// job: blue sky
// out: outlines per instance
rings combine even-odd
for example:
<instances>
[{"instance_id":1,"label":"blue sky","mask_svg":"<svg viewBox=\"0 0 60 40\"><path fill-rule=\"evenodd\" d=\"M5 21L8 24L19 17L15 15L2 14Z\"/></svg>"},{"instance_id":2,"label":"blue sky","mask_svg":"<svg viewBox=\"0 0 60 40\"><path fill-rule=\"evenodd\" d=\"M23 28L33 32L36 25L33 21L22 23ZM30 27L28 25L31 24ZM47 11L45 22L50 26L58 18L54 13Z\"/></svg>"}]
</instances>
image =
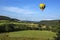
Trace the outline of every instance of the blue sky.
<instances>
[{"instance_id":1,"label":"blue sky","mask_svg":"<svg viewBox=\"0 0 60 40\"><path fill-rule=\"evenodd\" d=\"M7 16L13 18L19 19L22 20L35 21L47 20L51 20L60 19L60 0L0 0L0 15ZM46 7L42 13L41 9L40 11L39 4L42 3L46 4Z\"/></svg>"}]
</instances>

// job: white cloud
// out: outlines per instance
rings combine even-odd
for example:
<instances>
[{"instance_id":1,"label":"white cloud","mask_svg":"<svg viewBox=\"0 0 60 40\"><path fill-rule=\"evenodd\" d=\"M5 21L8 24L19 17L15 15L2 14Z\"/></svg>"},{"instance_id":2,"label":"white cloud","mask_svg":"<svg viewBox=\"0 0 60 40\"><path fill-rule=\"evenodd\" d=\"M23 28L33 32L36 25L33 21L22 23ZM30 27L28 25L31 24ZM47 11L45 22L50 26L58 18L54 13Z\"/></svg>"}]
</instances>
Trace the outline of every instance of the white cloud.
<instances>
[{"instance_id":1,"label":"white cloud","mask_svg":"<svg viewBox=\"0 0 60 40\"><path fill-rule=\"evenodd\" d=\"M29 9L25 9L16 7L2 7L2 10L12 12L18 13L27 14L34 14L38 12L34 11L33 11Z\"/></svg>"}]
</instances>

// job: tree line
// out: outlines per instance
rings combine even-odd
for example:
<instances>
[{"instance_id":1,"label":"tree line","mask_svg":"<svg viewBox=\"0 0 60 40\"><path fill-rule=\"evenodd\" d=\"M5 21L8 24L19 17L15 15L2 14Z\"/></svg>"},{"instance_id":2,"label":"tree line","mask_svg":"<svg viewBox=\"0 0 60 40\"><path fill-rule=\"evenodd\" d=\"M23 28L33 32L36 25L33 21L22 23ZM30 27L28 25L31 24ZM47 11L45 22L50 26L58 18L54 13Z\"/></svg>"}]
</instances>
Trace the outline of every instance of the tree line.
<instances>
[{"instance_id":1,"label":"tree line","mask_svg":"<svg viewBox=\"0 0 60 40\"><path fill-rule=\"evenodd\" d=\"M32 27L28 25L24 24L18 24L14 23L16 24L10 23L2 23L4 24L0 24L0 32L9 32L16 31L29 30L42 30L40 31L45 30L51 31L55 31L58 30L52 27L46 26L44 29L39 23L37 27L33 26Z\"/></svg>"}]
</instances>

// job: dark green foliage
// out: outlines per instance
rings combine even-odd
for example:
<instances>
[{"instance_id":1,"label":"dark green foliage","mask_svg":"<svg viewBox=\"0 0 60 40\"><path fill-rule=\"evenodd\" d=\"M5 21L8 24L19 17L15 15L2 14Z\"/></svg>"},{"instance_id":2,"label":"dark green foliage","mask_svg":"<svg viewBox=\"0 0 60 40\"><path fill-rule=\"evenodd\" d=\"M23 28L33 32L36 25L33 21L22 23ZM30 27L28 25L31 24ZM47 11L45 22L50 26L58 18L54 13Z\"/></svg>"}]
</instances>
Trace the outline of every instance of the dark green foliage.
<instances>
[{"instance_id":1,"label":"dark green foliage","mask_svg":"<svg viewBox=\"0 0 60 40\"><path fill-rule=\"evenodd\" d=\"M56 33L57 37L56 36L55 40L60 40L60 30Z\"/></svg>"},{"instance_id":2,"label":"dark green foliage","mask_svg":"<svg viewBox=\"0 0 60 40\"><path fill-rule=\"evenodd\" d=\"M0 32L4 32L13 31L14 30L13 25L14 24L2 24L4 25L0 25Z\"/></svg>"},{"instance_id":3,"label":"dark green foliage","mask_svg":"<svg viewBox=\"0 0 60 40\"><path fill-rule=\"evenodd\" d=\"M42 28L40 24L38 26L38 30L42 30Z\"/></svg>"},{"instance_id":4,"label":"dark green foliage","mask_svg":"<svg viewBox=\"0 0 60 40\"><path fill-rule=\"evenodd\" d=\"M59 22L59 26L57 28L57 33L56 31L57 38L56 36L55 40L60 40L60 20Z\"/></svg>"}]
</instances>

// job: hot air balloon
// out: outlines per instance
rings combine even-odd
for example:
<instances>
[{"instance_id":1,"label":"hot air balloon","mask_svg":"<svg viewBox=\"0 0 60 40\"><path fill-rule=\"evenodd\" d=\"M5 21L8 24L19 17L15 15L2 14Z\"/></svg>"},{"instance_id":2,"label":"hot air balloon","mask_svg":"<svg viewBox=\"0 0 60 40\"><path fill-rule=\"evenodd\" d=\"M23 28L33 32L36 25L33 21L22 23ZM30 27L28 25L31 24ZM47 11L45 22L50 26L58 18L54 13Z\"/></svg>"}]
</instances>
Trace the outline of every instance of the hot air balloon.
<instances>
[{"instance_id":1,"label":"hot air balloon","mask_svg":"<svg viewBox=\"0 0 60 40\"><path fill-rule=\"evenodd\" d=\"M43 11L45 9L46 5L42 3L39 5L41 10Z\"/></svg>"}]
</instances>

